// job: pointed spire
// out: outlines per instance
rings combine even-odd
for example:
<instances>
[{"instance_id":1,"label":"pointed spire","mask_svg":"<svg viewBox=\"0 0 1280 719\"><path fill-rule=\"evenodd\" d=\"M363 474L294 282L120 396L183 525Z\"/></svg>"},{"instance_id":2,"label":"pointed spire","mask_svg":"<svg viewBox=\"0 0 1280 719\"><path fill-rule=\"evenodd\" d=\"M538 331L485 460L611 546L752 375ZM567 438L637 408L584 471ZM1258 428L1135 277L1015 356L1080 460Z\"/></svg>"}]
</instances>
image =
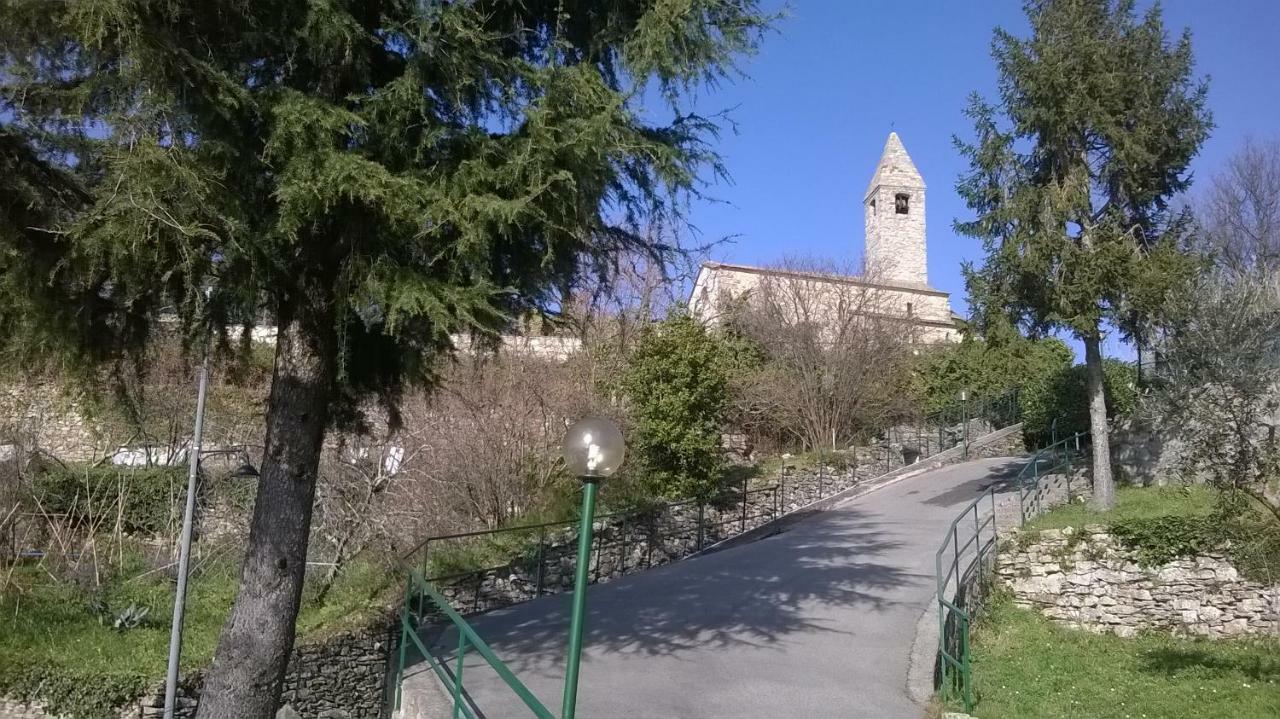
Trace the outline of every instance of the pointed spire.
<instances>
[{"instance_id":1,"label":"pointed spire","mask_svg":"<svg viewBox=\"0 0 1280 719\"><path fill-rule=\"evenodd\" d=\"M897 187L924 188L925 184L922 177L910 157L896 132L891 132L887 139L879 162L864 197L869 197L877 187L883 185Z\"/></svg>"}]
</instances>

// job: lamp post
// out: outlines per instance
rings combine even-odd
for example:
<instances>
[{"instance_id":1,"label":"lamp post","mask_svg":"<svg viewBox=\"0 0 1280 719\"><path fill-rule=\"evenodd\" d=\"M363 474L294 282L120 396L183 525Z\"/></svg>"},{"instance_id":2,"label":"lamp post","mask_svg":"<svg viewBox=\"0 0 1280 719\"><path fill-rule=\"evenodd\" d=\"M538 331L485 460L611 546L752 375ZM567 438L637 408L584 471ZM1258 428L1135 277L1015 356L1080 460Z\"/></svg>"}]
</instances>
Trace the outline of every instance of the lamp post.
<instances>
[{"instance_id":1,"label":"lamp post","mask_svg":"<svg viewBox=\"0 0 1280 719\"><path fill-rule=\"evenodd\" d=\"M588 578L596 496L599 482L616 472L625 455L625 442L619 429L611 420L595 417L587 417L580 420L567 429L562 445L563 453L567 468L581 479L583 486L583 496L580 523L574 593L572 602L567 664L561 719L573 719L575 715L579 669L585 618L585 595Z\"/></svg>"},{"instance_id":2,"label":"lamp post","mask_svg":"<svg viewBox=\"0 0 1280 719\"><path fill-rule=\"evenodd\" d=\"M960 391L960 398L962 406L963 432L963 459L967 460L969 456L969 416L967 404L969 394L967 389Z\"/></svg>"},{"instance_id":3,"label":"lamp post","mask_svg":"<svg viewBox=\"0 0 1280 719\"><path fill-rule=\"evenodd\" d=\"M232 476L257 476L258 472L249 462L244 449L202 451L202 436L209 370L209 357L206 349L198 374L198 386L192 445L188 459L188 481L179 554L177 584L172 618L165 692L164 719L174 719L183 629L183 623L198 474L202 455L210 455L239 453L243 455L241 466L232 472Z\"/></svg>"}]
</instances>

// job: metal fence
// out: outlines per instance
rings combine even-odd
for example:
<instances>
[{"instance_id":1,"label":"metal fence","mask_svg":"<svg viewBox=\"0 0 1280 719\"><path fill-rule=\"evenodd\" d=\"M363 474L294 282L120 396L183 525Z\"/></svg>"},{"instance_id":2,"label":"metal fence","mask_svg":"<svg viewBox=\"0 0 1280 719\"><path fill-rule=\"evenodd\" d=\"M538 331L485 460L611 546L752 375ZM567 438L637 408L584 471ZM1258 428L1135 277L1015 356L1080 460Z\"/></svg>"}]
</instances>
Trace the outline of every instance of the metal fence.
<instances>
[{"instance_id":1,"label":"metal fence","mask_svg":"<svg viewBox=\"0 0 1280 719\"><path fill-rule=\"evenodd\" d=\"M401 611L399 651L395 689L394 707L397 712L401 710L402 688L408 648L412 643L451 697L453 719L464 717L475 719L478 715L469 702L464 686L464 663L470 650L481 656L486 663L538 719L555 719L555 715L540 702L449 603L418 571L413 571L407 584L405 600ZM425 611L424 602L430 602L433 613L441 614L457 632L459 639L452 670L427 647L420 633L418 619ZM410 609L416 603L417 613Z\"/></svg>"},{"instance_id":2,"label":"metal fence","mask_svg":"<svg viewBox=\"0 0 1280 719\"><path fill-rule=\"evenodd\" d=\"M481 612L570 589L579 522L575 519L429 537L404 556L406 564L420 572L426 581L440 588L455 608L467 613ZM777 484L735 492L710 501L687 501L662 504L643 510L612 513L596 516L588 580L593 583L673 561L778 518L786 510Z\"/></svg>"},{"instance_id":3,"label":"metal fence","mask_svg":"<svg viewBox=\"0 0 1280 719\"><path fill-rule=\"evenodd\" d=\"M970 630L973 619L983 606L987 589L986 577L994 564L998 538L996 493L998 486L994 484L963 509L951 523L935 555L939 625L939 641L937 657L937 687L944 700L960 699L967 711L973 710L974 696L971 663ZM1017 522L1020 526L1052 504L1055 497L1069 499L1072 491L1073 467L1088 446L1089 434L1079 433L1053 443L1035 453L1012 481L1018 497Z\"/></svg>"},{"instance_id":4,"label":"metal fence","mask_svg":"<svg viewBox=\"0 0 1280 719\"><path fill-rule=\"evenodd\" d=\"M464 621L462 617L572 589L579 520L566 520L428 537L401 558L410 570L401 620L400 663L394 690L398 708L407 648L416 648L454 698L454 716L474 716L462 686L462 657L475 650L538 717L550 715ZM661 504L644 510L612 513L596 517L588 576L590 584L674 561L774 520L792 508L839 492L858 482L858 473L830 477L821 462L816 474L802 479L781 475L775 484L731 491L710 502L693 500ZM969 401L925 416L920 422L890 430L882 454L875 451L863 469L876 477L967 442L972 437L1012 425L1019 419L1017 394L1016 389L995 397ZM420 636L419 627L443 624L455 626L460 642L453 671L432 654Z\"/></svg>"}]
</instances>

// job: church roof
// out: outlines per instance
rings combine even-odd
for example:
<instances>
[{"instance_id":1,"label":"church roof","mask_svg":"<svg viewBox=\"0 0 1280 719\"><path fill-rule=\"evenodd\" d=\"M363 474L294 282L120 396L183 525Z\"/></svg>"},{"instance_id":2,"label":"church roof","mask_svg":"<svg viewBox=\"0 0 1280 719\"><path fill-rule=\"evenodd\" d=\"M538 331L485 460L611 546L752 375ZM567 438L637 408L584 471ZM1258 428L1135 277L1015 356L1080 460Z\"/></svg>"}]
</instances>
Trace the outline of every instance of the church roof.
<instances>
[{"instance_id":1,"label":"church roof","mask_svg":"<svg viewBox=\"0 0 1280 719\"><path fill-rule=\"evenodd\" d=\"M783 277L790 276L819 281L847 284L945 297L949 297L949 293L935 288L927 284L897 280L885 281L872 281L860 276L778 268L767 268L714 261L704 261L699 271L716 270Z\"/></svg>"},{"instance_id":2,"label":"church roof","mask_svg":"<svg viewBox=\"0 0 1280 719\"><path fill-rule=\"evenodd\" d=\"M896 132L891 132L888 137L879 162L864 196L869 197L877 187L882 185L898 187L925 188L923 179L910 157Z\"/></svg>"}]
</instances>

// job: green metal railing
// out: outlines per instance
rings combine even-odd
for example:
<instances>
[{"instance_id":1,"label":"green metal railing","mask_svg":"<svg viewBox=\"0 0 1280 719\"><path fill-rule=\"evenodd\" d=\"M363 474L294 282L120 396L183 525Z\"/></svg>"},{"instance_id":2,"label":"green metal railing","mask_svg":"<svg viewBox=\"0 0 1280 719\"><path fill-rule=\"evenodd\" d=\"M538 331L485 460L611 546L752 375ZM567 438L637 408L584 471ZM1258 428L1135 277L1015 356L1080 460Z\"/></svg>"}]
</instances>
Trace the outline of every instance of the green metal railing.
<instances>
[{"instance_id":1,"label":"green metal railing","mask_svg":"<svg viewBox=\"0 0 1280 719\"><path fill-rule=\"evenodd\" d=\"M555 715L526 687L450 604L418 571L414 571L408 580L404 605L401 613L399 655L395 686L395 710L400 711L408 648L411 643L423 657L448 694L452 703L452 718L474 719L478 716L464 688L464 664L469 653L473 652L482 658L497 675L538 719L555 719ZM424 599L430 602L433 611L441 614L458 633L458 644L451 671L444 660L437 658L421 637L418 625L422 615L421 603ZM411 610L416 598L419 609L416 613Z\"/></svg>"},{"instance_id":2,"label":"green metal railing","mask_svg":"<svg viewBox=\"0 0 1280 719\"><path fill-rule=\"evenodd\" d=\"M972 711L974 704L970 643L970 630L974 615L981 607L985 596L984 577L994 559L998 537L996 499L997 485L993 485L963 509L951 523L935 555L939 620L939 639L937 665L937 687L944 700L960 699L966 711ZM1088 433L1081 432L1053 443L1036 452L1012 481L1019 500L1019 525L1043 511L1048 494L1061 483L1065 484L1064 497L1070 498L1074 461L1088 444ZM990 512L982 512L988 505Z\"/></svg>"}]
</instances>

